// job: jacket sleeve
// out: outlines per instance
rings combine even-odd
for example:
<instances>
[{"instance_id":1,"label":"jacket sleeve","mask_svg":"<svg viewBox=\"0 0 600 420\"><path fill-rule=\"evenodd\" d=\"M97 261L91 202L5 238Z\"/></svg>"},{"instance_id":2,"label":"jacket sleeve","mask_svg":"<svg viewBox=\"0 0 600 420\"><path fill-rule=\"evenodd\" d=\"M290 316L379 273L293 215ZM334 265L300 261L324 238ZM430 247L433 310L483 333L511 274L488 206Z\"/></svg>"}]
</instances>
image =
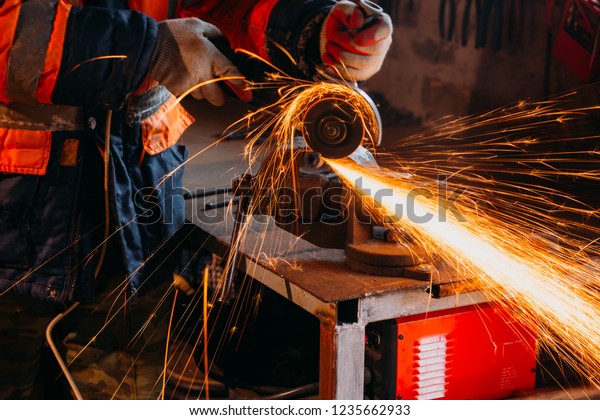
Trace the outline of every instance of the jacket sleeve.
<instances>
[{"instance_id":1,"label":"jacket sleeve","mask_svg":"<svg viewBox=\"0 0 600 420\"><path fill-rule=\"evenodd\" d=\"M5 0L0 8L0 19L13 24L12 33L0 36L0 51L6 51L5 57L0 56L0 102L45 103L96 106L119 108L124 102L126 97L138 87L147 74L157 37L157 23L152 19L138 12L121 9L116 10L94 7L77 7L69 5L65 0L31 0L27 1Z\"/></svg>"},{"instance_id":2,"label":"jacket sleeve","mask_svg":"<svg viewBox=\"0 0 600 420\"><path fill-rule=\"evenodd\" d=\"M245 49L260 56L292 76L309 76L313 73L315 65L320 63L318 41L318 37L323 20L336 1L332 0L193 0L184 2L180 15L185 17L193 16L214 24L223 32L234 49Z\"/></svg>"}]
</instances>

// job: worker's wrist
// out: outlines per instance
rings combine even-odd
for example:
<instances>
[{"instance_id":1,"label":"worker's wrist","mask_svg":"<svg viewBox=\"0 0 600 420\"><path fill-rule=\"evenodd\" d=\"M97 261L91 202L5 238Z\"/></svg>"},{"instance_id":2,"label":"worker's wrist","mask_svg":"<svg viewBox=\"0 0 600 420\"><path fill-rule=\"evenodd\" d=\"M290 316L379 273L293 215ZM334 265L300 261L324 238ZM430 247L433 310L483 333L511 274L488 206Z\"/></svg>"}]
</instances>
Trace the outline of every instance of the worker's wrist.
<instances>
[{"instance_id":1,"label":"worker's wrist","mask_svg":"<svg viewBox=\"0 0 600 420\"><path fill-rule=\"evenodd\" d=\"M312 78L316 72L316 67L321 64L321 58L319 53L320 49L320 36L323 23L329 12L329 8L327 11L318 15L306 25L300 37L298 44L298 68L306 76Z\"/></svg>"},{"instance_id":2,"label":"worker's wrist","mask_svg":"<svg viewBox=\"0 0 600 420\"><path fill-rule=\"evenodd\" d=\"M181 55L178 44L172 30L166 21L158 22L158 34L155 49L152 58L148 77L157 81L160 82L166 79L168 74L172 69L173 63L181 61Z\"/></svg>"}]
</instances>

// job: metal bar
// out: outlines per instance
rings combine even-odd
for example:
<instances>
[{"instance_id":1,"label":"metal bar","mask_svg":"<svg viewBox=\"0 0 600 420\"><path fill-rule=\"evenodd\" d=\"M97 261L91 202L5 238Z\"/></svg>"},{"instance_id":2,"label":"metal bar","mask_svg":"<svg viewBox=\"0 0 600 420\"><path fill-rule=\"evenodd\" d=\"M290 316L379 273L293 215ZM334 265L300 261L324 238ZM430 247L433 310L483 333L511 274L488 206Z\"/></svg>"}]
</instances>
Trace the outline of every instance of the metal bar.
<instances>
[{"instance_id":1,"label":"metal bar","mask_svg":"<svg viewBox=\"0 0 600 420\"><path fill-rule=\"evenodd\" d=\"M185 192L183 196L185 200L216 195L227 194L232 192L232 187L216 187L214 188L199 189L193 192Z\"/></svg>"},{"instance_id":2,"label":"metal bar","mask_svg":"<svg viewBox=\"0 0 600 420\"><path fill-rule=\"evenodd\" d=\"M319 380L319 399L324 400L331 400L335 399L335 391L338 378L336 374L337 368L337 354L336 356L337 343L335 331L335 327L331 328L321 324L320 329L320 333Z\"/></svg>"},{"instance_id":3,"label":"metal bar","mask_svg":"<svg viewBox=\"0 0 600 420\"><path fill-rule=\"evenodd\" d=\"M230 199L214 202L206 203L204 207L204 210L213 210L221 208L225 208L231 205L236 205L240 202L240 198L239 196L235 196Z\"/></svg>"},{"instance_id":4,"label":"metal bar","mask_svg":"<svg viewBox=\"0 0 600 420\"><path fill-rule=\"evenodd\" d=\"M333 329L321 324L320 349L320 399L355 400L364 399L364 348L365 326L359 323L337 325Z\"/></svg>"},{"instance_id":5,"label":"metal bar","mask_svg":"<svg viewBox=\"0 0 600 420\"><path fill-rule=\"evenodd\" d=\"M246 195L242 195L237 210L233 230L230 243L230 252L228 260L228 266L223 274L223 283L220 294L219 299L220 302L230 302L230 293L238 267L240 256L240 244L242 228L247 224L247 212L250 201L250 197Z\"/></svg>"},{"instance_id":6,"label":"metal bar","mask_svg":"<svg viewBox=\"0 0 600 420\"><path fill-rule=\"evenodd\" d=\"M429 294L419 289L415 289L372 296L367 297L359 300L359 322L368 323L392 319L399 317L418 314L460 307L483 303L489 300L482 291L478 291L444 297L436 299Z\"/></svg>"}]
</instances>

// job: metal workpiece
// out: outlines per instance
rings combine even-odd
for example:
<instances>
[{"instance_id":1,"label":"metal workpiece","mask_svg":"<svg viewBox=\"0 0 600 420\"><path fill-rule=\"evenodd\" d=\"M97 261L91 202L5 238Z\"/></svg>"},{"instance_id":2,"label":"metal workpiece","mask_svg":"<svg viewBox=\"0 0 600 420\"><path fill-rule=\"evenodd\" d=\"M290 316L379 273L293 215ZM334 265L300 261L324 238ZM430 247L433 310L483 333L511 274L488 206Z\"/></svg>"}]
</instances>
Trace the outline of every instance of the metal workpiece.
<instances>
[{"instance_id":1,"label":"metal workpiece","mask_svg":"<svg viewBox=\"0 0 600 420\"><path fill-rule=\"evenodd\" d=\"M379 166L372 152L368 149L363 146L359 146L353 153L347 157L352 160L359 165L365 168L379 169Z\"/></svg>"},{"instance_id":2,"label":"metal workpiece","mask_svg":"<svg viewBox=\"0 0 600 420\"><path fill-rule=\"evenodd\" d=\"M394 238L386 231L331 169L327 164L314 166L315 153L303 148L292 150L293 164L282 166L282 171L276 180L266 178L270 167L281 159L281 151L273 152L274 156L268 156L256 176L246 174L234 181L231 189L238 198L231 241L230 265L225 272L231 278L223 283L223 294L229 290L237 265L237 254L240 243L243 239L240 235L249 213L271 217L278 227L319 247L344 250L347 264L354 270L372 275L406 277L427 281L432 280L432 270L423 270L429 256L408 238L401 240ZM361 146L350 156L354 161L367 166L377 166L376 161L368 150Z\"/></svg>"},{"instance_id":3,"label":"metal workpiece","mask_svg":"<svg viewBox=\"0 0 600 420\"><path fill-rule=\"evenodd\" d=\"M402 276L427 281L431 281L431 271L425 272L416 268L427 262L427 253L419 248L413 243L402 242L394 240L390 241L387 232L382 232L380 237L375 233L379 226L373 221L366 223L360 220L359 215L369 215L358 203L356 197L352 197L349 207L350 208L347 226L347 232L345 248L347 263L352 269L372 275L389 276Z\"/></svg>"}]
</instances>

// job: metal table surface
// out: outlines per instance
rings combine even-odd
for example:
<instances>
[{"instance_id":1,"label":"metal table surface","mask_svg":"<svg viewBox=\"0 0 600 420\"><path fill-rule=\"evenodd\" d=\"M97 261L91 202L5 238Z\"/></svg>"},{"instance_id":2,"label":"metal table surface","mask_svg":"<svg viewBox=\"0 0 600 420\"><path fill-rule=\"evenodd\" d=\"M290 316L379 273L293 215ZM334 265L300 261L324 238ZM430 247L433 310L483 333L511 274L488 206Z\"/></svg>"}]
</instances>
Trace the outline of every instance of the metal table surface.
<instances>
[{"instance_id":1,"label":"metal table surface","mask_svg":"<svg viewBox=\"0 0 600 420\"><path fill-rule=\"evenodd\" d=\"M266 217L254 217L242 248L242 256L239 268L255 279L295 304L316 316L320 322L320 397L324 399L362 399L364 382L364 347L365 327L370 323L410 315L481 303L487 300L481 291L455 293L450 287L444 297L433 298L427 290L430 283L408 278L373 276L354 271L346 265L343 251L320 248L280 229ZM247 169L243 156L243 140L230 140L211 146L218 134L244 112L244 108L236 103L226 105L225 111L194 102L186 102L186 106L198 121L184 134L183 141L189 149L191 158L185 168L184 185L190 191L205 188L229 186L233 180ZM197 200L189 200L186 205L187 218L196 225L205 247L218 254L225 255L230 240L233 221L231 214L223 209L202 212L203 204Z\"/></svg>"}]
</instances>

